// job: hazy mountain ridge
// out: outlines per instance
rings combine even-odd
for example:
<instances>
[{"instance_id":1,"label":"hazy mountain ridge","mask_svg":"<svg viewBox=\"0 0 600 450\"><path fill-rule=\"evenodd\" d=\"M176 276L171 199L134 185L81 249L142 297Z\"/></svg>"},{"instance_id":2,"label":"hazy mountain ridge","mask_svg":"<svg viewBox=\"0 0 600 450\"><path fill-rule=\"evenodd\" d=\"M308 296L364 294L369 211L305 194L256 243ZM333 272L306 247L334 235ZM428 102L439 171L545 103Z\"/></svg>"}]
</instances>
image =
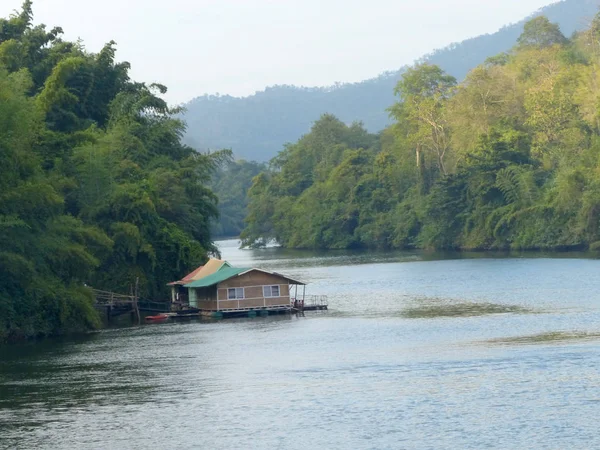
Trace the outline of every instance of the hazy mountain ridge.
<instances>
[{"instance_id":1,"label":"hazy mountain ridge","mask_svg":"<svg viewBox=\"0 0 600 450\"><path fill-rule=\"evenodd\" d=\"M367 129L372 132L379 131L390 123L386 110L394 101L393 90L404 68L357 83L347 83L326 87L301 87L285 85L273 86L248 97L206 95L192 100L186 105L187 111L184 117L188 125L186 142L200 150L231 148L237 157L252 160L265 161L276 155L286 143L295 141L309 130L312 124L324 113L334 114L345 122L362 121ZM566 0L545 7L522 21L505 27L495 33L483 35L453 44L424 56L421 60L436 64L460 80L473 68L485 61L488 57L512 49L527 19L544 14L553 22L559 23L563 33L567 36L580 29L585 28L600 6L600 0Z\"/></svg>"}]
</instances>

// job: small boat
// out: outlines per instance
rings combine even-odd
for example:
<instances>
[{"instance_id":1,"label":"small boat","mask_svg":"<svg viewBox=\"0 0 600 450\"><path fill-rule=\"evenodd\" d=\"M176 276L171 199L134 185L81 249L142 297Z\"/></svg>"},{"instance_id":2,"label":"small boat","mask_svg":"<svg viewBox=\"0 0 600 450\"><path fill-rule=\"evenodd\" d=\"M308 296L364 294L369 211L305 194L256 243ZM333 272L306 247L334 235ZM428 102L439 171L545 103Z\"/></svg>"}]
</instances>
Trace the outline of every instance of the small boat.
<instances>
[{"instance_id":1,"label":"small boat","mask_svg":"<svg viewBox=\"0 0 600 450\"><path fill-rule=\"evenodd\" d=\"M150 316L146 316L145 319L148 322L162 322L168 319L170 315L162 313L161 314Z\"/></svg>"}]
</instances>

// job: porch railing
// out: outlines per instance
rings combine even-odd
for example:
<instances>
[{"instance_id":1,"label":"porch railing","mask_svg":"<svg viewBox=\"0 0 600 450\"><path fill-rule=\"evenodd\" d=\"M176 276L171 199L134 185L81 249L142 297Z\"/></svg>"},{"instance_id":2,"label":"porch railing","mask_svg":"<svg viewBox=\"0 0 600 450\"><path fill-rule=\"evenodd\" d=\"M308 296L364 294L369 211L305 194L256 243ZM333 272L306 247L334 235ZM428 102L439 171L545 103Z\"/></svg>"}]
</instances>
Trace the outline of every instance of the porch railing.
<instances>
[{"instance_id":1,"label":"porch railing","mask_svg":"<svg viewBox=\"0 0 600 450\"><path fill-rule=\"evenodd\" d=\"M323 307L328 306L328 297L325 295L305 295L304 298L304 307ZM297 296L296 298L292 297L291 298L292 305L297 303L303 300L302 296Z\"/></svg>"}]
</instances>

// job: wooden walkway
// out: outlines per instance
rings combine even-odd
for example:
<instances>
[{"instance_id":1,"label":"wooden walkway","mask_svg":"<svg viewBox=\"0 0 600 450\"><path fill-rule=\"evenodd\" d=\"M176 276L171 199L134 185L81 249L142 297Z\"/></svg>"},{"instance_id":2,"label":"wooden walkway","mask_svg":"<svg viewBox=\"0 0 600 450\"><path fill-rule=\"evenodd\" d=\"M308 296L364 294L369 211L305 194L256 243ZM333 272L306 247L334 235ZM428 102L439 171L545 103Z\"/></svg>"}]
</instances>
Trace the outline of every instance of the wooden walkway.
<instances>
[{"instance_id":1,"label":"wooden walkway","mask_svg":"<svg viewBox=\"0 0 600 450\"><path fill-rule=\"evenodd\" d=\"M113 292L91 289L95 297L95 301L96 305L101 306L109 306L130 305L134 304L138 298L134 295L128 295L120 294Z\"/></svg>"},{"instance_id":2,"label":"wooden walkway","mask_svg":"<svg viewBox=\"0 0 600 450\"><path fill-rule=\"evenodd\" d=\"M141 321L137 295L128 295L107 291L92 289L95 299L95 308L104 310L107 321L111 322L111 318L127 314L131 314L132 320L138 323Z\"/></svg>"},{"instance_id":3,"label":"wooden walkway","mask_svg":"<svg viewBox=\"0 0 600 450\"><path fill-rule=\"evenodd\" d=\"M131 314L132 320L138 323L141 321L140 312L166 313L171 311L171 305L167 302L153 302L140 300L137 294L137 285L134 293L129 295L95 289L92 289L95 300L95 308L103 310L109 323L111 318L127 314Z\"/></svg>"},{"instance_id":4,"label":"wooden walkway","mask_svg":"<svg viewBox=\"0 0 600 450\"><path fill-rule=\"evenodd\" d=\"M292 310L301 312L306 311L328 310L328 297L325 295L310 295L303 298L291 299L292 303Z\"/></svg>"}]
</instances>

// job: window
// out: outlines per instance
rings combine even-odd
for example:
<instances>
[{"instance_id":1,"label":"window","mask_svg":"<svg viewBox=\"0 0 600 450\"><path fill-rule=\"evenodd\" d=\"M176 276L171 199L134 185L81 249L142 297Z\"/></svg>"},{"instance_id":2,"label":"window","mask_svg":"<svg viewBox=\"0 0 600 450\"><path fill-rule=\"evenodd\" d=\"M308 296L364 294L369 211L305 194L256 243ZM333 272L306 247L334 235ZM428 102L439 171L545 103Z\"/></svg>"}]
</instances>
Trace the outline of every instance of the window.
<instances>
[{"instance_id":1,"label":"window","mask_svg":"<svg viewBox=\"0 0 600 450\"><path fill-rule=\"evenodd\" d=\"M244 288L229 288L228 291L228 298L229 300L236 299L241 299L245 298L244 292Z\"/></svg>"},{"instance_id":2,"label":"window","mask_svg":"<svg viewBox=\"0 0 600 450\"><path fill-rule=\"evenodd\" d=\"M279 297L280 295L280 290L278 285L273 285L275 286L263 286L263 293L264 297Z\"/></svg>"}]
</instances>

